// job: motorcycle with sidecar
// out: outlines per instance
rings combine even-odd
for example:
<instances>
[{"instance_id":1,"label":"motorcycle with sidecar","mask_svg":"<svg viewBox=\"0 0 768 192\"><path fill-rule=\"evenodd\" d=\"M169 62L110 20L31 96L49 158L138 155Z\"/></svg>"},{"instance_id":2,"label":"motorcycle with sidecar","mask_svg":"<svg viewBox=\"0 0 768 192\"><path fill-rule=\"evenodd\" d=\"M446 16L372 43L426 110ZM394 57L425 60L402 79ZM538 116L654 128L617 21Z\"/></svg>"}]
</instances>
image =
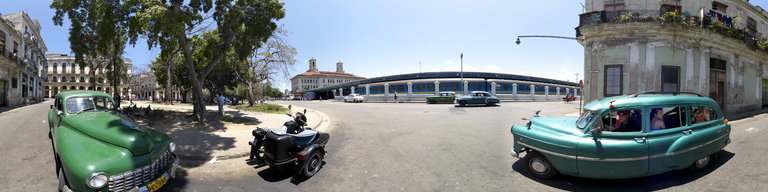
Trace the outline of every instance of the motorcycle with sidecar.
<instances>
[{"instance_id":1,"label":"motorcycle with sidecar","mask_svg":"<svg viewBox=\"0 0 768 192\"><path fill-rule=\"evenodd\" d=\"M298 112L294 115L286 114L293 119L284 123L280 128L270 129L257 128L252 131L255 140L248 142L251 146L250 159L251 162L257 161L260 163L266 163L272 168L282 169L292 167L294 171L306 177L312 177L318 172L322 164L323 160L327 155L325 148L330 136L328 133L323 133L306 126L306 108L303 113Z\"/></svg>"}]
</instances>

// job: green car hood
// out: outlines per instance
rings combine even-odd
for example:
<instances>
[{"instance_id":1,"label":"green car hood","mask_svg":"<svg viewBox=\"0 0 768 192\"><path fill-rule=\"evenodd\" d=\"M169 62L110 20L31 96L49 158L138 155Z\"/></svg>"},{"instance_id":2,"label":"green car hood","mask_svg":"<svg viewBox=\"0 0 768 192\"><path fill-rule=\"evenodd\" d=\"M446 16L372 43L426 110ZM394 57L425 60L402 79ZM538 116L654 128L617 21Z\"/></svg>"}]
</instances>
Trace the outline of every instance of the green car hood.
<instances>
[{"instance_id":1,"label":"green car hood","mask_svg":"<svg viewBox=\"0 0 768 192\"><path fill-rule=\"evenodd\" d=\"M563 134L578 136L584 134L581 130L576 127L576 122L579 117L572 116L574 117L566 116L550 116L546 117L535 117L531 119L531 130L544 130L551 131Z\"/></svg>"},{"instance_id":2,"label":"green car hood","mask_svg":"<svg viewBox=\"0 0 768 192\"><path fill-rule=\"evenodd\" d=\"M89 136L97 139L129 150L136 156L147 154L151 151L153 144L152 137L152 133L145 128L138 125L133 121L119 113L112 111L101 111L99 112L87 112L75 115L68 115L62 119L62 123L67 125Z\"/></svg>"}]
</instances>

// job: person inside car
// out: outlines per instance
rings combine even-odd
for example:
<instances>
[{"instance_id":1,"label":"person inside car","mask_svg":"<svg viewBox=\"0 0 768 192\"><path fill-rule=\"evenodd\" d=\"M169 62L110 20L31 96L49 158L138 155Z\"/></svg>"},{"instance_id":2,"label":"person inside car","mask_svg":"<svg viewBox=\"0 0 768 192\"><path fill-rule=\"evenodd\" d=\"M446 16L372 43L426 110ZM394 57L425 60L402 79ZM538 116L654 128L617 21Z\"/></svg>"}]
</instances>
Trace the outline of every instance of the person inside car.
<instances>
[{"instance_id":1,"label":"person inside car","mask_svg":"<svg viewBox=\"0 0 768 192\"><path fill-rule=\"evenodd\" d=\"M613 132L629 132L638 130L632 121L631 122L630 115L630 111L628 110L624 110L626 111L621 111L617 112L618 116L616 120L618 122L614 125L616 126Z\"/></svg>"},{"instance_id":2,"label":"person inside car","mask_svg":"<svg viewBox=\"0 0 768 192\"><path fill-rule=\"evenodd\" d=\"M662 108L656 108L652 109L650 114L651 118L650 127L652 131L665 129L666 127L663 120L663 116L664 116Z\"/></svg>"},{"instance_id":3,"label":"person inside car","mask_svg":"<svg viewBox=\"0 0 768 192\"><path fill-rule=\"evenodd\" d=\"M710 119L709 111L707 110L703 107L698 107L698 108L694 110L694 123L699 123L709 121Z\"/></svg>"}]
</instances>

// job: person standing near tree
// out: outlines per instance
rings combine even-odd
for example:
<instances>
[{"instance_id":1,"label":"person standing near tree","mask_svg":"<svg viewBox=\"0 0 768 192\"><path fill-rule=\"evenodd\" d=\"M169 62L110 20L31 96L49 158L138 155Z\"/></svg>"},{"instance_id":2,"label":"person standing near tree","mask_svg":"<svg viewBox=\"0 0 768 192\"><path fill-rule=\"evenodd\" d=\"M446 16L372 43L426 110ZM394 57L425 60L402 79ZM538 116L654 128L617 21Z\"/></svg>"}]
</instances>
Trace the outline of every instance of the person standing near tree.
<instances>
[{"instance_id":1,"label":"person standing near tree","mask_svg":"<svg viewBox=\"0 0 768 192\"><path fill-rule=\"evenodd\" d=\"M223 108L224 103L225 101L225 97L220 93L219 92L218 103L219 114L222 116L224 115Z\"/></svg>"}]
</instances>

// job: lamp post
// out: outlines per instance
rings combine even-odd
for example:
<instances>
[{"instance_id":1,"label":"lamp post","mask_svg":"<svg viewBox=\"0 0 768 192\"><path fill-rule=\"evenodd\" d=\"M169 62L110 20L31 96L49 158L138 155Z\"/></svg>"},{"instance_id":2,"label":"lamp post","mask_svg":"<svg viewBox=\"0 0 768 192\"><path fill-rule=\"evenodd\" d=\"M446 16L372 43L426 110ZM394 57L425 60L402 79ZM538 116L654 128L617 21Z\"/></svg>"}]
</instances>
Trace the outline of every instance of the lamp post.
<instances>
[{"instance_id":1,"label":"lamp post","mask_svg":"<svg viewBox=\"0 0 768 192\"><path fill-rule=\"evenodd\" d=\"M464 83L463 78L463 53L461 53L460 56L461 69L460 78L461 78L460 85L463 85L464 84L463 81ZM463 90L463 86L459 86L462 87Z\"/></svg>"},{"instance_id":2,"label":"lamp post","mask_svg":"<svg viewBox=\"0 0 768 192\"><path fill-rule=\"evenodd\" d=\"M516 41L514 42L518 45L521 43L520 38L554 38L563 39L574 40L578 40L577 38L571 37L558 36L540 35L525 35L523 36L518 36Z\"/></svg>"}]
</instances>

